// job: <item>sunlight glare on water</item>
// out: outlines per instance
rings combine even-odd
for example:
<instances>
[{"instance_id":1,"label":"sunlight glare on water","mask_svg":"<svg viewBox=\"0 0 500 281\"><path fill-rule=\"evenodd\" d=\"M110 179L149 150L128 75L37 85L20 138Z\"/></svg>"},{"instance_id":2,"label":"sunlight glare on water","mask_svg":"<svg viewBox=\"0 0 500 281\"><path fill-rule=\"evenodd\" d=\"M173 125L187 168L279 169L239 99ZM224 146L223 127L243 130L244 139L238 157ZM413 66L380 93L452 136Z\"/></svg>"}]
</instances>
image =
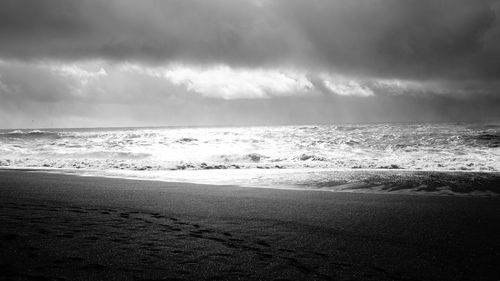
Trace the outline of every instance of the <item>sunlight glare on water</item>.
<instances>
[{"instance_id":1,"label":"sunlight glare on water","mask_svg":"<svg viewBox=\"0 0 500 281\"><path fill-rule=\"evenodd\" d=\"M218 169L277 168L389 169L394 168L410 170L445 170L500 171L500 127L492 125L454 124L376 124L371 125L302 126L219 128L141 128L95 129L28 130L4 131L0 132L0 166L70 168L142 170Z\"/></svg>"},{"instance_id":2,"label":"sunlight glare on water","mask_svg":"<svg viewBox=\"0 0 500 281\"><path fill-rule=\"evenodd\" d=\"M0 167L19 168L70 169L86 174L111 175L127 177L226 184L242 184L250 182L259 185L263 183L291 186L306 182L313 182L318 186L318 178L328 182L332 177L322 178L326 171L386 171L443 171L500 172L500 126L493 124L421 124L359 124L307 126L244 127L164 128L117 128L26 130L0 130Z\"/></svg>"}]
</instances>

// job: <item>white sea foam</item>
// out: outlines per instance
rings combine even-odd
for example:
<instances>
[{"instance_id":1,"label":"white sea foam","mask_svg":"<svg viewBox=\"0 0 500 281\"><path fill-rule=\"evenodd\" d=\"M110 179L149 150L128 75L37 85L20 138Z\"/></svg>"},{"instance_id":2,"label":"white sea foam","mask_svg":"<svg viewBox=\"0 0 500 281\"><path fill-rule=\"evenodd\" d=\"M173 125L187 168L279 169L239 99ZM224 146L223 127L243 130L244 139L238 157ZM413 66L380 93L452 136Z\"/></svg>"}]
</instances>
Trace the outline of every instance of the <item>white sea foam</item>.
<instances>
[{"instance_id":1,"label":"white sea foam","mask_svg":"<svg viewBox=\"0 0 500 281\"><path fill-rule=\"evenodd\" d=\"M248 177L238 178L237 174L246 174L240 170L257 171L270 170L277 171L271 178L285 178L288 170L305 170L309 176L316 171L327 170L383 170L496 172L500 171L500 126L493 124L374 124L310 126L187 128L122 128L98 129L0 130L0 167L22 167L91 170L108 175L138 171L135 176L160 178L166 171L174 178L180 178L183 173L172 174L168 171L192 170L213 170L225 176L231 183L248 181ZM301 181L295 179L290 181L291 186ZM204 177L205 182L211 177Z\"/></svg>"},{"instance_id":2,"label":"white sea foam","mask_svg":"<svg viewBox=\"0 0 500 281\"><path fill-rule=\"evenodd\" d=\"M3 166L45 166L70 168L77 164L96 169L114 169L117 165L128 169L151 166L158 170L180 169L235 168L283 168L388 169L395 168L411 170L445 170L500 171L500 127L441 124L423 124L409 125L379 124L369 125L228 128L164 128L146 129L140 128L60 130L45 131L39 130L18 130L0 133L0 160Z\"/></svg>"}]
</instances>

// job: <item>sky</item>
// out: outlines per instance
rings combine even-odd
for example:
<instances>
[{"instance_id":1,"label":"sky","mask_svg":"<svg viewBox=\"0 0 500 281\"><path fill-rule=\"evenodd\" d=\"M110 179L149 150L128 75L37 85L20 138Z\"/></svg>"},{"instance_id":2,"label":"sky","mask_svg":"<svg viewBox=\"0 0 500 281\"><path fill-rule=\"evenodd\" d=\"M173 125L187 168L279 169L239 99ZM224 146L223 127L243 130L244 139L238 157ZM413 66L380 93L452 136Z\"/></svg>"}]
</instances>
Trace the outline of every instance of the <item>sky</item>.
<instances>
[{"instance_id":1,"label":"sky","mask_svg":"<svg viewBox=\"0 0 500 281\"><path fill-rule=\"evenodd\" d=\"M458 121L500 121L500 0L478 0L240 0L0 0L0 128L35 128L58 127L252 125L313 124L356 122Z\"/></svg>"}]
</instances>

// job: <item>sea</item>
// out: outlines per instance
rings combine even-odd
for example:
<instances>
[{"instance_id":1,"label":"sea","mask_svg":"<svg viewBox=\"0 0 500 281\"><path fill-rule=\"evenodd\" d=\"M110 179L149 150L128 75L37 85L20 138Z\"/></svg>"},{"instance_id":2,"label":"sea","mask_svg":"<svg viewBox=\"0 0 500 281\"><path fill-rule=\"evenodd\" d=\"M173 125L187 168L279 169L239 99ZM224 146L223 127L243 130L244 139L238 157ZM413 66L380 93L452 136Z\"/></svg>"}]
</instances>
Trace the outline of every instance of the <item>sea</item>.
<instances>
[{"instance_id":1,"label":"sea","mask_svg":"<svg viewBox=\"0 0 500 281\"><path fill-rule=\"evenodd\" d=\"M150 127L31 129L0 130L0 168L75 174L83 176L98 176L167 181L320 191L343 192L397 193L421 195L496 196L500 193L500 123L382 123L288 126L221 127Z\"/></svg>"}]
</instances>

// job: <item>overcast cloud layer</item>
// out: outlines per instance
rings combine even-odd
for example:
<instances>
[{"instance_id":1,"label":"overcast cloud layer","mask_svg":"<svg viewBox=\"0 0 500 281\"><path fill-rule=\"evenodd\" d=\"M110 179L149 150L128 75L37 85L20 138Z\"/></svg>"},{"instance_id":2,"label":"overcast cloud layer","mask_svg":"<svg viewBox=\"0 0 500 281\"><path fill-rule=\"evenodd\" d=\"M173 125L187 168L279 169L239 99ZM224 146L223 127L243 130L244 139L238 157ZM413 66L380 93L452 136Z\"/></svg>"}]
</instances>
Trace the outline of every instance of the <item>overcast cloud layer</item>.
<instances>
[{"instance_id":1,"label":"overcast cloud layer","mask_svg":"<svg viewBox=\"0 0 500 281\"><path fill-rule=\"evenodd\" d=\"M0 8L0 127L39 126L179 125L253 124L380 121L499 119L500 94L500 1L464 0L415 1L411 0L357 0L351 1L329 0L182 0L143 1L125 0L1 0Z\"/></svg>"}]
</instances>

